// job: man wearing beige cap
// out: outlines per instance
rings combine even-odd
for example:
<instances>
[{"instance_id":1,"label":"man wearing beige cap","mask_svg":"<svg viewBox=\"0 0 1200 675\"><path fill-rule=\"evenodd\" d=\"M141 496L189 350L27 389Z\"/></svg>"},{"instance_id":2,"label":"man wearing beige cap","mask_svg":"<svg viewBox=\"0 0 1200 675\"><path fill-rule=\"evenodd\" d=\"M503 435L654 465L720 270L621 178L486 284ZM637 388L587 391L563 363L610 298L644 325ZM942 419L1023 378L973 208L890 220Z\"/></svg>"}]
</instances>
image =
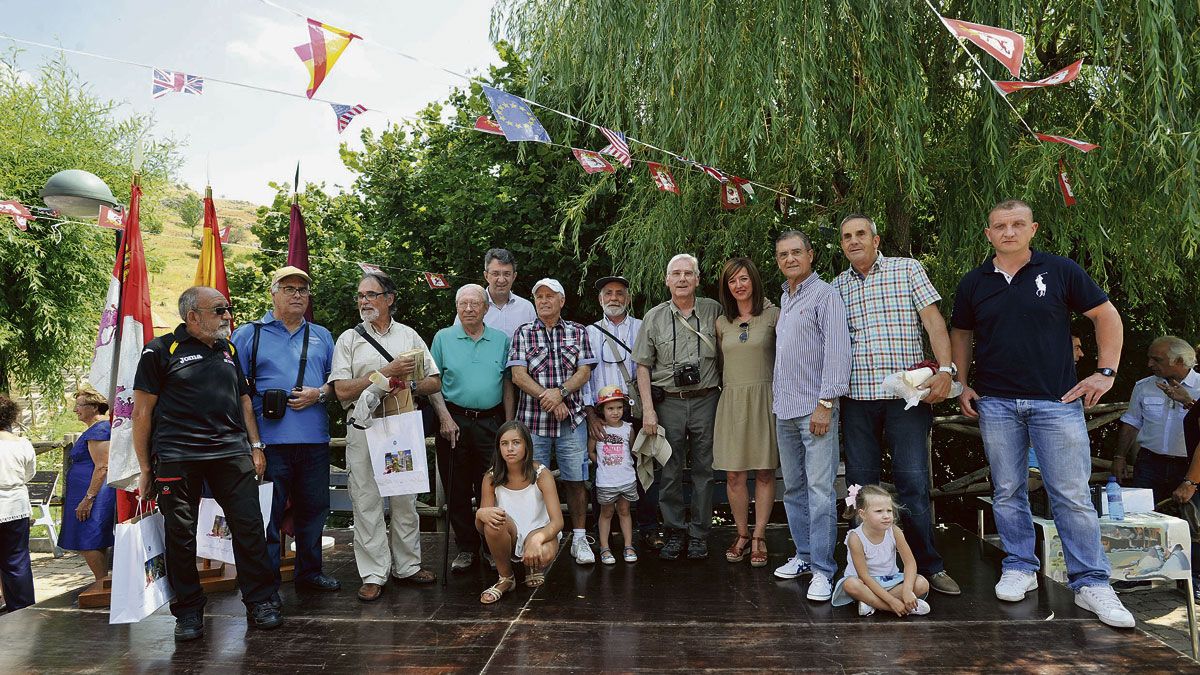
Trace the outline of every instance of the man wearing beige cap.
<instances>
[{"instance_id":1,"label":"man wearing beige cap","mask_svg":"<svg viewBox=\"0 0 1200 675\"><path fill-rule=\"evenodd\" d=\"M534 460L546 466L550 464L551 451L555 454L560 477L565 486L573 529L571 552L579 564L593 564L596 558L586 539L585 530L588 468L586 412L581 394L597 361L585 327L560 317L566 296L561 282L546 277L534 284L533 293L537 319L519 327L514 335L507 365L511 368L512 381L520 391L516 417L530 429L533 442Z\"/></svg>"},{"instance_id":2,"label":"man wearing beige cap","mask_svg":"<svg viewBox=\"0 0 1200 675\"><path fill-rule=\"evenodd\" d=\"M439 371L425 343L413 329L393 320L391 315L396 299L396 289L391 277L381 272L373 272L363 276L354 295L362 323L342 333L336 341L329 380L344 408L349 410L371 384L370 376L376 372L395 383L373 412L374 417L393 415L410 408L413 395L428 395L440 390ZM421 544L415 494L388 497L390 506L390 525L385 521L382 495L376 482L364 430L348 423L346 460L349 470L349 489L353 507L355 560L363 583L357 597L366 602L378 600L390 575L406 584L430 584L436 580L435 574L421 568Z\"/></svg>"},{"instance_id":3,"label":"man wearing beige cap","mask_svg":"<svg viewBox=\"0 0 1200 675\"><path fill-rule=\"evenodd\" d=\"M273 504L267 528L267 553L275 570L281 564L281 525L289 498L296 546L295 584L299 590L338 591L340 583L322 572L321 536L329 511L328 472L330 455L328 417L324 403L331 398L332 388L326 382L332 363L333 339L329 330L305 319L310 297L310 276L295 266L285 266L272 273L270 289L273 306L260 320L238 327L231 339L251 389L251 398L266 460L265 480L273 483Z\"/></svg>"}]
</instances>

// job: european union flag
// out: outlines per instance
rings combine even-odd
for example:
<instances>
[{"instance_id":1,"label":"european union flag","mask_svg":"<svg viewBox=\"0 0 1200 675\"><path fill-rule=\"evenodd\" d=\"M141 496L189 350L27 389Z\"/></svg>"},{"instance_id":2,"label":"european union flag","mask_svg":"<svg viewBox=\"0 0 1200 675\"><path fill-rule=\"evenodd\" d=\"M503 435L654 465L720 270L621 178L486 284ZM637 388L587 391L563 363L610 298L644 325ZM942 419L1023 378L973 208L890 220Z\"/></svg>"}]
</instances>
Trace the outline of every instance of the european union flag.
<instances>
[{"instance_id":1,"label":"european union flag","mask_svg":"<svg viewBox=\"0 0 1200 675\"><path fill-rule=\"evenodd\" d=\"M481 85L493 111L494 117L508 141L534 141L546 143L552 142L549 135L532 112L528 104L520 98L497 89Z\"/></svg>"}]
</instances>

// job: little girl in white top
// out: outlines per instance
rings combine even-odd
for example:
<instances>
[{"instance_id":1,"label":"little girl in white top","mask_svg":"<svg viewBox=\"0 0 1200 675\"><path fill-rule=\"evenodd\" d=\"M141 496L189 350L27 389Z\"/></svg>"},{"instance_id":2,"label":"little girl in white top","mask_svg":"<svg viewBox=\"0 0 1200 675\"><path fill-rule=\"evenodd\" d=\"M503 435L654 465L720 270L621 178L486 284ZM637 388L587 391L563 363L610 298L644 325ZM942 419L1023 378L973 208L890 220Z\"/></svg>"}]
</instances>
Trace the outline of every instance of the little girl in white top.
<instances>
[{"instance_id":1,"label":"little girl in white top","mask_svg":"<svg viewBox=\"0 0 1200 675\"><path fill-rule=\"evenodd\" d=\"M631 452L635 434L631 424L623 420L628 399L625 393L616 385L608 385L599 390L596 404L602 415L604 436L599 439L588 438L590 458L597 463L596 482L596 497L600 507L598 526L601 562L610 565L617 561L609 546L613 512L618 515L624 544L623 559L628 563L637 562L638 556L632 544L632 518L629 505L638 501L636 468Z\"/></svg>"},{"instance_id":2,"label":"little girl in white top","mask_svg":"<svg viewBox=\"0 0 1200 675\"><path fill-rule=\"evenodd\" d=\"M497 433L498 442L491 469L483 476L480 506L476 515L476 527L483 536L496 564L500 580L481 594L481 603L492 604L517 586L512 562L524 562L527 570L525 584L533 589L544 583L544 568L556 557L563 524L562 514L553 475L531 459L533 446L529 430L516 420L502 424Z\"/></svg>"},{"instance_id":3,"label":"little girl in white top","mask_svg":"<svg viewBox=\"0 0 1200 675\"><path fill-rule=\"evenodd\" d=\"M832 599L833 606L845 605L857 600L859 616L870 616L877 610L893 611L897 616L929 614L930 607L923 598L927 595L929 587L927 580L917 572L915 558L899 527L894 524L896 507L891 494L879 485L868 485L855 490L859 486L852 486L851 491L861 525L848 533L845 541L848 551L848 563L843 577L835 587ZM903 572L896 566L897 553L903 564Z\"/></svg>"}]
</instances>

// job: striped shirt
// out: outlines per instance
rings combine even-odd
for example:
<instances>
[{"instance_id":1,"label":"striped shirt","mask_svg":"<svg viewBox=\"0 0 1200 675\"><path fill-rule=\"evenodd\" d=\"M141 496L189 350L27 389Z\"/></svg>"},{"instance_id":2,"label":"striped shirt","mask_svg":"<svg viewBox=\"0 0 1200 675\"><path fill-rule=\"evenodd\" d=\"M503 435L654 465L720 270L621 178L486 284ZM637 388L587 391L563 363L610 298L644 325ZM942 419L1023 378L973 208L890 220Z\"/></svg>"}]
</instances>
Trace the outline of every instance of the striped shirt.
<instances>
[{"instance_id":1,"label":"striped shirt","mask_svg":"<svg viewBox=\"0 0 1200 675\"><path fill-rule=\"evenodd\" d=\"M507 366L523 366L533 380L544 388L559 388L576 373L580 366L594 366L597 362L585 326L561 318L549 331L540 318L518 328L513 339ZM521 391L515 418L526 425L532 434L549 437L558 437L561 426L554 414L543 410L537 398ZM582 390L571 393L564 401L570 412L568 419L573 427L577 427L585 418Z\"/></svg>"},{"instance_id":2,"label":"striped shirt","mask_svg":"<svg viewBox=\"0 0 1200 675\"><path fill-rule=\"evenodd\" d=\"M918 312L941 299L920 263L910 258L878 256L865 277L851 266L832 281L845 303L852 348L852 366L849 397L859 400L872 400L896 398L882 388L882 382L888 375L909 369L912 365L923 360L922 323Z\"/></svg>"},{"instance_id":3,"label":"striped shirt","mask_svg":"<svg viewBox=\"0 0 1200 675\"><path fill-rule=\"evenodd\" d=\"M636 365L631 352L614 343L611 338L600 331L600 327L612 334L632 350L635 341L642 323L640 319L627 315L620 324L615 324L606 316L598 322L587 327L591 345L598 358L598 362L583 392L585 405L594 405L599 392L604 386L617 385L627 396L636 397L637 393L626 380L621 369L622 362L630 378L636 377Z\"/></svg>"},{"instance_id":4,"label":"striped shirt","mask_svg":"<svg viewBox=\"0 0 1200 675\"><path fill-rule=\"evenodd\" d=\"M778 419L793 419L810 415L816 407L818 399L835 400L849 391L851 354L850 335L846 324L844 303L836 290L813 273L800 284L794 292L789 292L788 282L784 282L781 303L781 310L776 326L776 352L773 387L773 410Z\"/></svg>"}]
</instances>

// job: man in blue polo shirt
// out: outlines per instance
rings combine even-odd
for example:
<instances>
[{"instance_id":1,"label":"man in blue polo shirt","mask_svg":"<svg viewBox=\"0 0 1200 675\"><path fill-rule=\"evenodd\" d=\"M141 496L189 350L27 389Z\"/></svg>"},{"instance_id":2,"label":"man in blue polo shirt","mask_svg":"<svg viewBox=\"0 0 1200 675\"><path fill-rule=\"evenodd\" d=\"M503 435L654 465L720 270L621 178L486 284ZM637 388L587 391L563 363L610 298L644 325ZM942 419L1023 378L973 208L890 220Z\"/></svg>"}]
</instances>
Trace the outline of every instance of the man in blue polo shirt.
<instances>
[{"instance_id":1,"label":"man in blue polo shirt","mask_svg":"<svg viewBox=\"0 0 1200 675\"><path fill-rule=\"evenodd\" d=\"M515 393L506 368L511 339L503 332L482 323L489 306L484 288L476 284L466 284L456 294L456 324L440 330L433 339L430 352L442 375L440 394L429 396L440 420L440 433L435 440L440 475L446 483L449 519L459 551L451 565L452 572L465 573L476 561L481 548L486 558L486 547L482 547L471 504L473 497L479 503L483 475L489 468L499 425L515 416Z\"/></svg>"},{"instance_id":2,"label":"man in blue polo shirt","mask_svg":"<svg viewBox=\"0 0 1200 675\"><path fill-rule=\"evenodd\" d=\"M300 589L337 592L341 583L322 573L321 535L329 512L329 489L330 439L326 401L333 396L329 384L325 384L331 369L333 341L330 331L304 319L310 297L310 276L304 271L288 265L272 273L270 290L274 307L257 322L241 325L232 336L242 368L252 385L252 401L262 441L266 443L266 468L264 479L273 483L273 508L267 528L267 551L276 570L281 560L281 525L289 498L296 545L295 585Z\"/></svg>"},{"instance_id":3,"label":"man in blue polo shirt","mask_svg":"<svg viewBox=\"0 0 1200 675\"><path fill-rule=\"evenodd\" d=\"M1092 461L1082 406L1093 406L1112 386L1122 347L1122 320L1107 296L1075 261L1031 249L1030 243L1039 226L1026 202L1008 199L990 210L985 233L996 254L964 276L957 289L951 325L952 357L964 388L959 401L965 415L978 418L994 488L994 517L1006 555L995 593L1000 600L1018 601L1037 586L1039 563L1034 551L1035 536L1026 489L1028 447L1035 448L1065 555L1069 581L1077 605L1097 614L1101 621L1114 627L1132 627L1136 624L1109 584L1110 566L1101 543L1098 518L1087 491ZM1098 350L1098 371L1077 383L1070 326L1072 312L1080 312L1094 323ZM975 366L975 389L967 386L973 354Z\"/></svg>"}]
</instances>

